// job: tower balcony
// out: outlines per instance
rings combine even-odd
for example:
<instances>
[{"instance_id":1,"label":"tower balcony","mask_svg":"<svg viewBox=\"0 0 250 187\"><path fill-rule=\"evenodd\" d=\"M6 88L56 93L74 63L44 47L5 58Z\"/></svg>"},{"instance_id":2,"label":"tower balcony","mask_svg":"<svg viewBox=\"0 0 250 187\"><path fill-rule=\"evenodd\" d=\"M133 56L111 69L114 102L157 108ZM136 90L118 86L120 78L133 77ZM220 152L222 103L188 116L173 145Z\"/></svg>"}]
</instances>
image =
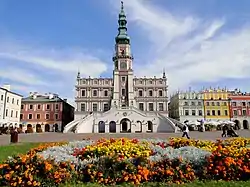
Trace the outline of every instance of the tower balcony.
<instances>
[{"instance_id":1,"label":"tower balcony","mask_svg":"<svg viewBox=\"0 0 250 187\"><path fill-rule=\"evenodd\" d=\"M132 60L135 58L131 55L117 55L115 53L112 59L114 61L118 60L119 59L128 59Z\"/></svg>"}]
</instances>

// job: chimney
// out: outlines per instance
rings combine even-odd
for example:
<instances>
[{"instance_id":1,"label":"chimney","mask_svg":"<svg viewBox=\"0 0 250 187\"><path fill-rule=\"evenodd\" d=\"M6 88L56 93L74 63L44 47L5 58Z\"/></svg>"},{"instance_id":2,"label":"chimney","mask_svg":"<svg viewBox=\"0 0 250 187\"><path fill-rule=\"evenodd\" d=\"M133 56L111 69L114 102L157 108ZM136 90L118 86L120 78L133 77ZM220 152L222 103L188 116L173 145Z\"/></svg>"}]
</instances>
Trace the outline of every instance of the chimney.
<instances>
[{"instance_id":1,"label":"chimney","mask_svg":"<svg viewBox=\"0 0 250 187\"><path fill-rule=\"evenodd\" d=\"M10 91L10 85L3 85L2 89L3 88L7 90Z\"/></svg>"}]
</instances>

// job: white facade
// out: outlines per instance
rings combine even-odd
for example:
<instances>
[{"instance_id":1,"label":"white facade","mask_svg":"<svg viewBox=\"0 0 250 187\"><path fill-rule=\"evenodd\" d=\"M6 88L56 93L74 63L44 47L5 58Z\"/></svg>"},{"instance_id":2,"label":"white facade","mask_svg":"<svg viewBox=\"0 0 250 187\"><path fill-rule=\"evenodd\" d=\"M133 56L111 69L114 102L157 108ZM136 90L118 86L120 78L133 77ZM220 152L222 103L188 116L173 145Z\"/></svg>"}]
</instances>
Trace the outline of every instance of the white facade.
<instances>
[{"instance_id":1,"label":"white facade","mask_svg":"<svg viewBox=\"0 0 250 187\"><path fill-rule=\"evenodd\" d=\"M8 85L4 85L6 86L0 87L0 124L6 126L14 126L18 127L18 126L20 122L20 118L21 102L22 96L18 94L14 93L10 91L10 86Z\"/></svg>"},{"instance_id":2,"label":"white facade","mask_svg":"<svg viewBox=\"0 0 250 187\"><path fill-rule=\"evenodd\" d=\"M76 94L76 104L75 121L72 122L65 127L64 132L91 133L103 132L107 133L111 132L115 133L126 132L175 132L175 123L168 118L168 99L167 94L168 88L167 81L164 71L162 78L152 77L154 78L137 78L134 76L133 65L133 57L131 52L130 39L126 32L127 31L126 24L127 23L125 14L122 6L119 16L119 32L116 38L115 51L113 59L114 67L113 74L113 78L81 78L79 73L77 77Z\"/></svg>"},{"instance_id":3,"label":"white facade","mask_svg":"<svg viewBox=\"0 0 250 187\"><path fill-rule=\"evenodd\" d=\"M170 117L180 121L180 122L184 122L186 120L195 122L193 121L204 119L204 109L203 94L200 92L188 91L186 92L178 92L172 96L170 98L169 113Z\"/></svg>"}]
</instances>

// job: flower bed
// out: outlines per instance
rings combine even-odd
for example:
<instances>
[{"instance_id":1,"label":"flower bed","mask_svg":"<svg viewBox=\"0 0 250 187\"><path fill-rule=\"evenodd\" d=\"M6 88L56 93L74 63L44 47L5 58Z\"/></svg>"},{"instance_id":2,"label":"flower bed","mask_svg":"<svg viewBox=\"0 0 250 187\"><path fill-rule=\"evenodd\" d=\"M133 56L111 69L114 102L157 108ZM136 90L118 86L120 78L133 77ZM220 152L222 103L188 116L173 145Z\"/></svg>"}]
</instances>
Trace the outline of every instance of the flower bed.
<instances>
[{"instance_id":1,"label":"flower bed","mask_svg":"<svg viewBox=\"0 0 250 187\"><path fill-rule=\"evenodd\" d=\"M66 143L51 143L43 145L29 151L26 155L22 155L11 157L0 166L0 186L56 186L60 184L71 182L86 182L106 184L118 184L128 182L135 184L146 182L158 182L175 183L179 184L184 183L191 182L195 180L246 180L250 179L250 139L245 139L239 138L213 142L209 141L191 140L175 138L167 141L151 139L144 140L130 139L112 139L108 140L102 139L96 142L88 140Z\"/></svg>"}]
</instances>

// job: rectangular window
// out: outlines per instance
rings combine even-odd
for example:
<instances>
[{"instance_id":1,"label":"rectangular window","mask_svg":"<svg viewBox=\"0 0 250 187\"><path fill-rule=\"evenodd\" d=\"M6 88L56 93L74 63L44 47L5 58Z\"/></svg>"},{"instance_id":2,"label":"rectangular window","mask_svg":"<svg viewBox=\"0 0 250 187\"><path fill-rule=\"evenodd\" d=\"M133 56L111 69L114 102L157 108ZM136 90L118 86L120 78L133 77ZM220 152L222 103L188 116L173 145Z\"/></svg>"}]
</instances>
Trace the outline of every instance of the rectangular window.
<instances>
[{"instance_id":1,"label":"rectangular window","mask_svg":"<svg viewBox=\"0 0 250 187\"><path fill-rule=\"evenodd\" d=\"M59 110L59 104L56 104L55 107L56 110Z\"/></svg>"},{"instance_id":2,"label":"rectangular window","mask_svg":"<svg viewBox=\"0 0 250 187\"><path fill-rule=\"evenodd\" d=\"M210 110L207 110L207 116L210 116Z\"/></svg>"},{"instance_id":3,"label":"rectangular window","mask_svg":"<svg viewBox=\"0 0 250 187\"><path fill-rule=\"evenodd\" d=\"M194 106L195 106L195 102L191 102L191 105Z\"/></svg>"},{"instance_id":4,"label":"rectangular window","mask_svg":"<svg viewBox=\"0 0 250 187\"><path fill-rule=\"evenodd\" d=\"M153 95L153 91L151 89L149 92L149 96L152 97Z\"/></svg>"},{"instance_id":5,"label":"rectangular window","mask_svg":"<svg viewBox=\"0 0 250 187\"><path fill-rule=\"evenodd\" d=\"M164 110L163 103L159 103L159 111L163 111Z\"/></svg>"},{"instance_id":6,"label":"rectangular window","mask_svg":"<svg viewBox=\"0 0 250 187\"><path fill-rule=\"evenodd\" d=\"M215 114L215 110L212 110L212 116L213 116L217 115Z\"/></svg>"},{"instance_id":7,"label":"rectangular window","mask_svg":"<svg viewBox=\"0 0 250 187\"><path fill-rule=\"evenodd\" d=\"M215 106L215 103L214 102L210 103L213 105L211 106Z\"/></svg>"},{"instance_id":8,"label":"rectangular window","mask_svg":"<svg viewBox=\"0 0 250 187\"><path fill-rule=\"evenodd\" d=\"M20 118L22 121L23 117L23 114L20 114Z\"/></svg>"},{"instance_id":9,"label":"rectangular window","mask_svg":"<svg viewBox=\"0 0 250 187\"><path fill-rule=\"evenodd\" d=\"M209 102L206 102L206 106L209 106L210 105Z\"/></svg>"},{"instance_id":10,"label":"rectangular window","mask_svg":"<svg viewBox=\"0 0 250 187\"><path fill-rule=\"evenodd\" d=\"M107 97L108 95L108 91L106 89L104 92L104 96Z\"/></svg>"},{"instance_id":11,"label":"rectangular window","mask_svg":"<svg viewBox=\"0 0 250 187\"><path fill-rule=\"evenodd\" d=\"M224 112L225 116L228 116L228 110L225 110Z\"/></svg>"},{"instance_id":12,"label":"rectangular window","mask_svg":"<svg viewBox=\"0 0 250 187\"><path fill-rule=\"evenodd\" d=\"M243 116L246 116L247 114L246 110L243 110L242 112Z\"/></svg>"},{"instance_id":13,"label":"rectangular window","mask_svg":"<svg viewBox=\"0 0 250 187\"><path fill-rule=\"evenodd\" d=\"M12 98L12 104L14 104L14 98Z\"/></svg>"},{"instance_id":14,"label":"rectangular window","mask_svg":"<svg viewBox=\"0 0 250 187\"><path fill-rule=\"evenodd\" d=\"M92 109L93 111L97 111L98 109L97 108L97 104L95 102L92 106L93 108Z\"/></svg>"},{"instance_id":15,"label":"rectangular window","mask_svg":"<svg viewBox=\"0 0 250 187\"><path fill-rule=\"evenodd\" d=\"M50 110L50 105L48 103L46 106L46 110Z\"/></svg>"},{"instance_id":16,"label":"rectangular window","mask_svg":"<svg viewBox=\"0 0 250 187\"><path fill-rule=\"evenodd\" d=\"M3 101L3 95L1 95L1 101Z\"/></svg>"},{"instance_id":17,"label":"rectangular window","mask_svg":"<svg viewBox=\"0 0 250 187\"><path fill-rule=\"evenodd\" d=\"M7 101L9 104L9 97L7 97Z\"/></svg>"},{"instance_id":18,"label":"rectangular window","mask_svg":"<svg viewBox=\"0 0 250 187\"><path fill-rule=\"evenodd\" d=\"M81 96L84 97L86 96L86 90L81 90Z\"/></svg>"},{"instance_id":19,"label":"rectangular window","mask_svg":"<svg viewBox=\"0 0 250 187\"><path fill-rule=\"evenodd\" d=\"M93 96L96 97L97 97L97 90L93 90Z\"/></svg>"},{"instance_id":20,"label":"rectangular window","mask_svg":"<svg viewBox=\"0 0 250 187\"><path fill-rule=\"evenodd\" d=\"M163 95L163 94L162 90L159 90L159 97L162 97Z\"/></svg>"},{"instance_id":21,"label":"rectangular window","mask_svg":"<svg viewBox=\"0 0 250 187\"><path fill-rule=\"evenodd\" d=\"M188 102L185 102L184 105L187 106L188 106Z\"/></svg>"},{"instance_id":22,"label":"rectangular window","mask_svg":"<svg viewBox=\"0 0 250 187\"><path fill-rule=\"evenodd\" d=\"M233 115L236 116L238 115L237 110L233 110Z\"/></svg>"},{"instance_id":23,"label":"rectangular window","mask_svg":"<svg viewBox=\"0 0 250 187\"><path fill-rule=\"evenodd\" d=\"M227 102L224 102L224 106L227 106Z\"/></svg>"},{"instance_id":24,"label":"rectangular window","mask_svg":"<svg viewBox=\"0 0 250 187\"><path fill-rule=\"evenodd\" d=\"M185 116L188 116L189 114L189 110L185 110Z\"/></svg>"},{"instance_id":25,"label":"rectangular window","mask_svg":"<svg viewBox=\"0 0 250 187\"><path fill-rule=\"evenodd\" d=\"M232 102L232 106L236 106L236 102Z\"/></svg>"},{"instance_id":26,"label":"rectangular window","mask_svg":"<svg viewBox=\"0 0 250 187\"><path fill-rule=\"evenodd\" d=\"M104 105L104 112L109 110L109 105L110 104L106 103Z\"/></svg>"},{"instance_id":27,"label":"rectangular window","mask_svg":"<svg viewBox=\"0 0 250 187\"><path fill-rule=\"evenodd\" d=\"M8 114L8 109L6 109L5 115L7 118Z\"/></svg>"},{"instance_id":28,"label":"rectangular window","mask_svg":"<svg viewBox=\"0 0 250 187\"><path fill-rule=\"evenodd\" d=\"M139 96L142 97L143 95L143 91L141 90L139 90Z\"/></svg>"},{"instance_id":29,"label":"rectangular window","mask_svg":"<svg viewBox=\"0 0 250 187\"><path fill-rule=\"evenodd\" d=\"M220 106L220 102L217 102L217 106Z\"/></svg>"},{"instance_id":30,"label":"rectangular window","mask_svg":"<svg viewBox=\"0 0 250 187\"><path fill-rule=\"evenodd\" d=\"M149 111L154 111L154 108L153 103L149 103Z\"/></svg>"},{"instance_id":31,"label":"rectangular window","mask_svg":"<svg viewBox=\"0 0 250 187\"><path fill-rule=\"evenodd\" d=\"M19 100L17 100L17 105L19 105Z\"/></svg>"},{"instance_id":32,"label":"rectangular window","mask_svg":"<svg viewBox=\"0 0 250 187\"><path fill-rule=\"evenodd\" d=\"M46 114L45 117L46 120L49 120L50 119L50 115L48 114Z\"/></svg>"},{"instance_id":33,"label":"rectangular window","mask_svg":"<svg viewBox=\"0 0 250 187\"><path fill-rule=\"evenodd\" d=\"M28 119L32 119L32 114L28 114Z\"/></svg>"},{"instance_id":34,"label":"rectangular window","mask_svg":"<svg viewBox=\"0 0 250 187\"><path fill-rule=\"evenodd\" d=\"M202 105L201 102L198 102L198 106L201 106Z\"/></svg>"},{"instance_id":35,"label":"rectangular window","mask_svg":"<svg viewBox=\"0 0 250 187\"><path fill-rule=\"evenodd\" d=\"M122 89L122 96L125 96L126 94L126 93L125 89Z\"/></svg>"},{"instance_id":36,"label":"rectangular window","mask_svg":"<svg viewBox=\"0 0 250 187\"><path fill-rule=\"evenodd\" d=\"M41 105L39 103L37 106L38 111L39 110L41 109Z\"/></svg>"},{"instance_id":37,"label":"rectangular window","mask_svg":"<svg viewBox=\"0 0 250 187\"><path fill-rule=\"evenodd\" d=\"M122 78L122 82L125 82L126 81L126 77L123 76Z\"/></svg>"},{"instance_id":38,"label":"rectangular window","mask_svg":"<svg viewBox=\"0 0 250 187\"><path fill-rule=\"evenodd\" d=\"M202 116L203 114L202 110L199 110L199 116Z\"/></svg>"},{"instance_id":39,"label":"rectangular window","mask_svg":"<svg viewBox=\"0 0 250 187\"><path fill-rule=\"evenodd\" d=\"M144 103L139 103L139 109L143 111L144 111Z\"/></svg>"},{"instance_id":40,"label":"rectangular window","mask_svg":"<svg viewBox=\"0 0 250 187\"><path fill-rule=\"evenodd\" d=\"M195 116L196 115L196 111L194 110L192 110L192 116Z\"/></svg>"},{"instance_id":41,"label":"rectangular window","mask_svg":"<svg viewBox=\"0 0 250 187\"><path fill-rule=\"evenodd\" d=\"M16 119L18 116L18 111L16 111Z\"/></svg>"},{"instance_id":42,"label":"rectangular window","mask_svg":"<svg viewBox=\"0 0 250 187\"><path fill-rule=\"evenodd\" d=\"M40 114L36 114L36 119L40 119Z\"/></svg>"},{"instance_id":43,"label":"rectangular window","mask_svg":"<svg viewBox=\"0 0 250 187\"><path fill-rule=\"evenodd\" d=\"M86 111L86 104L85 103L81 103L81 111Z\"/></svg>"},{"instance_id":44,"label":"rectangular window","mask_svg":"<svg viewBox=\"0 0 250 187\"><path fill-rule=\"evenodd\" d=\"M32 110L33 109L33 105L29 105L29 109Z\"/></svg>"},{"instance_id":45,"label":"rectangular window","mask_svg":"<svg viewBox=\"0 0 250 187\"><path fill-rule=\"evenodd\" d=\"M24 105L21 105L21 109L24 109Z\"/></svg>"},{"instance_id":46,"label":"rectangular window","mask_svg":"<svg viewBox=\"0 0 250 187\"><path fill-rule=\"evenodd\" d=\"M246 106L246 102L242 102L242 106L245 107Z\"/></svg>"},{"instance_id":47,"label":"rectangular window","mask_svg":"<svg viewBox=\"0 0 250 187\"><path fill-rule=\"evenodd\" d=\"M11 110L11 117L13 117L13 110Z\"/></svg>"},{"instance_id":48,"label":"rectangular window","mask_svg":"<svg viewBox=\"0 0 250 187\"><path fill-rule=\"evenodd\" d=\"M55 120L58 120L58 114L55 114Z\"/></svg>"},{"instance_id":49,"label":"rectangular window","mask_svg":"<svg viewBox=\"0 0 250 187\"><path fill-rule=\"evenodd\" d=\"M217 112L218 116L222 115L221 114L221 111L219 109Z\"/></svg>"}]
</instances>

